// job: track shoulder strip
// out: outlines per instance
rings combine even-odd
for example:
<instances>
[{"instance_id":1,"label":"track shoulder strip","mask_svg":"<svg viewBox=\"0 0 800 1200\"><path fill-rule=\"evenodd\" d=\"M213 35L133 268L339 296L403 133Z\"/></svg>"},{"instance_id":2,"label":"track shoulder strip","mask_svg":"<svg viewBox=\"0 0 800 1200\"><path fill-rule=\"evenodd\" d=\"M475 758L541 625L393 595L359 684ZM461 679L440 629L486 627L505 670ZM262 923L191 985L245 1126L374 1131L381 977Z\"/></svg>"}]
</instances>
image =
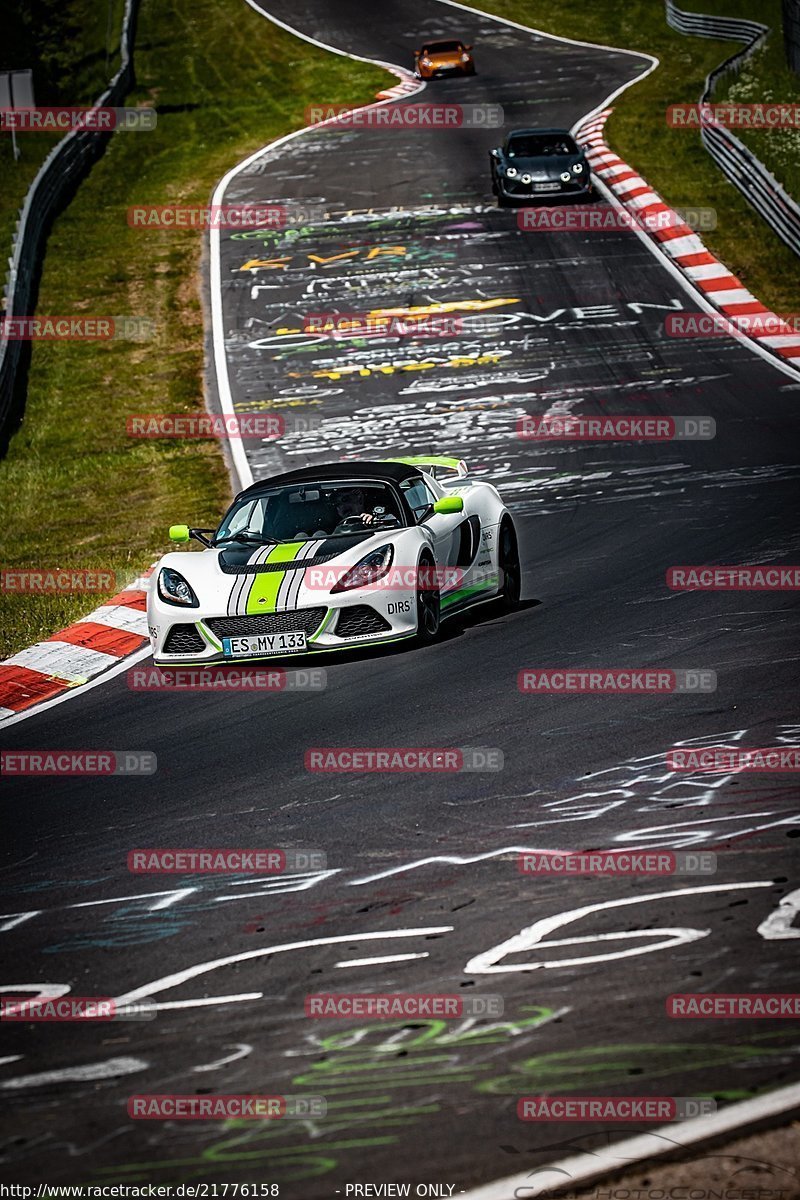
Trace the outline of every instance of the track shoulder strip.
<instances>
[{"instance_id":1,"label":"track shoulder strip","mask_svg":"<svg viewBox=\"0 0 800 1200\"><path fill-rule=\"evenodd\" d=\"M463 1193L463 1200L508 1200L516 1196L531 1200L535 1197L556 1195L563 1190L574 1191L575 1187L631 1171L636 1167L663 1156L694 1148L763 1121L771 1121L800 1108L800 1083L794 1083L751 1099L728 1105L714 1113L662 1127L615 1143L553 1162L527 1173L522 1173L495 1181Z\"/></svg>"},{"instance_id":2,"label":"track shoulder strip","mask_svg":"<svg viewBox=\"0 0 800 1200\"><path fill-rule=\"evenodd\" d=\"M800 366L800 334L757 299L731 271L706 248L701 239L650 186L642 177L609 148L605 141L604 126L613 109L608 107L597 113L591 114L576 126L573 132L577 140L584 148L593 173L620 204L640 221L658 218L664 228L642 229L642 234L680 273L687 282L724 318L723 329L740 338L746 339L790 366ZM744 317L754 320L755 328L726 323Z\"/></svg>"},{"instance_id":3,"label":"track shoulder strip","mask_svg":"<svg viewBox=\"0 0 800 1200\"><path fill-rule=\"evenodd\" d=\"M130 656L139 653L148 641L146 598L152 567L119 593L79 621L24 649L0 664L0 727L23 712L81 686L119 664Z\"/></svg>"}]
</instances>

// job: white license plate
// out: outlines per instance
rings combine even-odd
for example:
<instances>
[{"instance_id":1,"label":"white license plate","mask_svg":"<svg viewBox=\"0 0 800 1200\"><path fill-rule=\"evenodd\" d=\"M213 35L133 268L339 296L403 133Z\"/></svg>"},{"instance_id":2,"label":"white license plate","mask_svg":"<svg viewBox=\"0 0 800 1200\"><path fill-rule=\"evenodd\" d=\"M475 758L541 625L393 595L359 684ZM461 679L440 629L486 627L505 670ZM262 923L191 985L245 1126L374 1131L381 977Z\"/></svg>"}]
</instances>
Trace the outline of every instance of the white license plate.
<instances>
[{"instance_id":1,"label":"white license plate","mask_svg":"<svg viewBox=\"0 0 800 1200\"><path fill-rule=\"evenodd\" d=\"M300 652L307 649L307 640L306 633L302 631L295 631L271 634L226 637L222 638L223 652L226 657L251 657Z\"/></svg>"},{"instance_id":2,"label":"white license plate","mask_svg":"<svg viewBox=\"0 0 800 1200\"><path fill-rule=\"evenodd\" d=\"M534 191L541 192L558 191L560 188L560 183L538 183L534 184Z\"/></svg>"}]
</instances>

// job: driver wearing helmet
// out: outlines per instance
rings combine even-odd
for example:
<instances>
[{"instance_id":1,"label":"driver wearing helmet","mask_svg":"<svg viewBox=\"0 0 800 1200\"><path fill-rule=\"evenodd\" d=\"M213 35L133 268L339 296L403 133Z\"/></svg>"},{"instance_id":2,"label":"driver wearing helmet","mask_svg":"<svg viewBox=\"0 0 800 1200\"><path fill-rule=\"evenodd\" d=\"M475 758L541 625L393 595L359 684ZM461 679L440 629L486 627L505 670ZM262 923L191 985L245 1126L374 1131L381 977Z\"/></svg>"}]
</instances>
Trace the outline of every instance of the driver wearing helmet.
<instances>
[{"instance_id":1,"label":"driver wearing helmet","mask_svg":"<svg viewBox=\"0 0 800 1200\"><path fill-rule=\"evenodd\" d=\"M333 501L338 521L333 533L357 528L359 523L364 526L384 527L398 524L397 518L388 513L383 505L375 505L371 512L366 511L366 506L364 490L359 485L336 490Z\"/></svg>"},{"instance_id":2,"label":"driver wearing helmet","mask_svg":"<svg viewBox=\"0 0 800 1200\"><path fill-rule=\"evenodd\" d=\"M360 528L366 527L385 528L397 527L400 523L395 515L387 511L385 506L376 503L371 512L366 511L367 504L363 487L356 485L336 489L329 497L331 508L329 517L323 523L334 528L318 528L312 534L304 530L297 532L296 537L324 537L340 533L355 532Z\"/></svg>"},{"instance_id":3,"label":"driver wearing helmet","mask_svg":"<svg viewBox=\"0 0 800 1200\"><path fill-rule=\"evenodd\" d=\"M365 511L364 493L362 488L354 486L337 490L333 498L333 502L338 520L337 527L352 518L351 524L355 525L355 518L359 518L363 524L370 525L373 521L373 515Z\"/></svg>"}]
</instances>

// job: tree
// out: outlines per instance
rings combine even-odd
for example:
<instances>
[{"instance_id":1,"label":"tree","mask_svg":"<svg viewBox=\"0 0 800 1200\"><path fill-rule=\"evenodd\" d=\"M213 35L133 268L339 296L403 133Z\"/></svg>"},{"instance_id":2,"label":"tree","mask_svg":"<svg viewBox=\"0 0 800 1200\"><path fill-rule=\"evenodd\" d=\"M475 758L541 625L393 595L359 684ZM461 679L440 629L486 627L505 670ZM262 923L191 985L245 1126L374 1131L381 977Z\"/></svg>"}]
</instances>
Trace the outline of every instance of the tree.
<instances>
[{"instance_id":1,"label":"tree","mask_svg":"<svg viewBox=\"0 0 800 1200\"><path fill-rule=\"evenodd\" d=\"M795 73L800 75L800 0L782 0L782 9L784 41L786 56L789 67Z\"/></svg>"}]
</instances>

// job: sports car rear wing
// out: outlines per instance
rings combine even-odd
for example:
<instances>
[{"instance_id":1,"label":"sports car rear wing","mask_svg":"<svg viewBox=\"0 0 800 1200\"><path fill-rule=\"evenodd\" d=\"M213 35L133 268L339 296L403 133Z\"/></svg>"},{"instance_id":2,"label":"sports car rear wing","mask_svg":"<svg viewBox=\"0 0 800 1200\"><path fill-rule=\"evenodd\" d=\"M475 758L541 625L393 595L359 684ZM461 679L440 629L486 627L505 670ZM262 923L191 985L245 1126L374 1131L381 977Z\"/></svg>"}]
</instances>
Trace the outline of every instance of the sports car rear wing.
<instances>
[{"instance_id":1,"label":"sports car rear wing","mask_svg":"<svg viewBox=\"0 0 800 1200\"><path fill-rule=\"evenodd\" d=\"M438 479L440 470L455 472L456 478L463 478L469 475L469 470L465 461L454 457L432 456L413 456L393 458L384 461L397 462L412 466L416 466L427 469L434 477Z\"/></svg>"}]
</instances>

